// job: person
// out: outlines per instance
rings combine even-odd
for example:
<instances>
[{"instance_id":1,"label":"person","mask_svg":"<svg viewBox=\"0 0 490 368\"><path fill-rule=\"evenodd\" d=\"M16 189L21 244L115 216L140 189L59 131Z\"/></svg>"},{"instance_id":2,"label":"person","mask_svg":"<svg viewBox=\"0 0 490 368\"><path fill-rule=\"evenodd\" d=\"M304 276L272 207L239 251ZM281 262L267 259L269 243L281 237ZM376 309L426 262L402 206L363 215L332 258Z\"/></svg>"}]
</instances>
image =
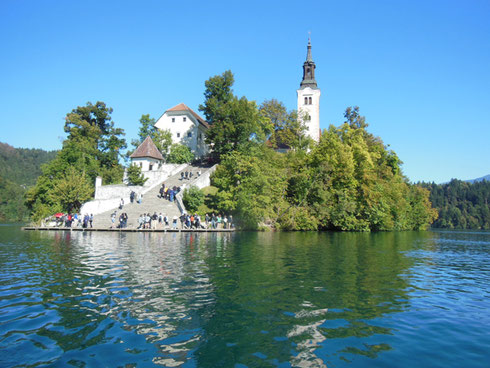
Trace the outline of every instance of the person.
<instances>
[{"instance_id":1,"label":"person","mask_svg":"<svg viewBox=\"0 0 490 368\"><path fill-rule=\"evenodd\" d=\"M160 213L158 216L158 220L159 228L162 228L163 226L163 216L161 212Z\"/></svg>"},{"instance_id":2,"label":"person","mask_svg":"<svg viewBox=\"0 0 490 368\"><path fill-rule=\"evenodd\" d=\"M193 174L191 171L189 174L189 180L192 179Z\"/></svg>"},{"instance_id":3,"label":"person","mask_svg":"<svg viewBox=\"0 0 490 368\"><path fill-rule=\"evenodd\" d=\"M142 202L142 197L143 197L142 193L138 193L138 202L137 200L138 204L141 204Z\"/></svg>"},{"instance_id":4,"label":"person","mask_svg":"<svg viewBox=\"0 0 490 368\"><path fill-rule=\"evenodd\" d=\"M162 185L159 190L160 198L162 199L164 198L165 184L162 184Z\"/></svg>"},{"instance_id":5,"label":"person","mask_svg":"<svg viewBox=\"0 0 490 368\"><path fill-rule=\"evenodd\" d=\"M187 181L188 177L188 171L185 171L185 178Z\"/></svg>"},{"instance_id":6,"label":"person","mask_svg":"<svg viewBox=\"0 0 490 368\"><path fill-rule=\"evenodd\" d=\"M184 172L181 172L181 180L184 180Z\"/></svg>"},{"instance_id":7,"label":"person","mask_svg":"<svg viewBox=\"0 0 490 368\"><path fill-rule=\"evenodd\" d=\"M93 228L93 214L90 214L89 220L90 226L90 228Z\"/></svg>"},{"instance_id":8,"label":"person","mask_svg":"<svg viewBox=\"0 0 490 368\"><path fill-rule=\"evenodd\" d=\"M154 213L151 217L151 229L156 229L156 225L158 220L158 216L156 212L154 212Z\"/></svg>"},{"instance_id":9,"label":"person","mask_svg":"<svg viewBox=\"0 0 490 368\"><path fill-rule=\"evenodd\" d=\"M232 219L232 215L229 215L228 218L228 225L231 230L233 227L234 227Z\"/></svg>"},{"instance_id":10,"label":"person","mask_svg":"<svg viewBox=\"0 0 490 368\"><path fill-rule=\"evenodd\" d=\"M122 197L120 200L119 210L120 209L121 211L124 205L124 201Z\"/></svg>"},{"instance_id":11,"label":"person","mask_svg":"<svg viewBox=\"0 0 490 368\"><path fill-rule=\"evenodd\" d=\"M164 223L166 228L170 227L169 226L169 219L166 213L164 216Z\"/></svg>"},{"instance_id":12,"label":"person","mask_svg":"<svg viewBox=\"0 0 490 368\"><path fill-rule=\"evenodd\" d=\"M144 226L145 220L142 214L141 213L138 219L138 229L140 229L144 228Z\"/></svg>"},{"instance_id":13,"label":"person","mask_svg":"<svg viewBox=\"0 0 490 368\"><path fill-rule=\"evenodd\" d=\"M177 229L177 225L178 217L175 215L174 214L172 221L172 227L173 229Z\"/></svg>"},{"instance_id":14,"label":"person","mask_svg":"<svg viewBox=\"0 0 490 368\"><path fill-rule=\"evenodd\" d=\"M111 229L114 228L115 221L116 217L116 211L114 211L111 215Z\"/></svg>"},{"instance_id":15,"label":"person","mask_svg":"<svg viewBox=\"0 0 490 368\"><path fill-rule=\"evenodd\" d=\"M223 228L226 229L227 229L227 224L228 220L226 216L224 215L222 219L223 223Z\"/></svg>"},{"instance_id":16,"label":"person","mask_svg":"<svg viewBox=\"0 0 490 368\"><path fill-rule=\"evenodd\" d=\"M83 220L83 228L87 228L88 226L89 218L88 214L85 214Z\"/></svg>"},{"instance_id":17,"label":"person","mask_svg":"<svg viewBox=\"0 0 490 368\"><path fill-rule=\"evenodd\" d=\"M132 191L130 193L130 202L133 203L135 198L135 193L136 192Z\"/></svg>"},{"instance_id":18,"label":"person","mask_svg":"<svg viewBox=\"0 0 490 368\"><path fill-rule=\"evenodd\" d=\"M206 212L205 217L205 228L208 228L210 219L210 217Z\"/></svg>"}]
</instances>

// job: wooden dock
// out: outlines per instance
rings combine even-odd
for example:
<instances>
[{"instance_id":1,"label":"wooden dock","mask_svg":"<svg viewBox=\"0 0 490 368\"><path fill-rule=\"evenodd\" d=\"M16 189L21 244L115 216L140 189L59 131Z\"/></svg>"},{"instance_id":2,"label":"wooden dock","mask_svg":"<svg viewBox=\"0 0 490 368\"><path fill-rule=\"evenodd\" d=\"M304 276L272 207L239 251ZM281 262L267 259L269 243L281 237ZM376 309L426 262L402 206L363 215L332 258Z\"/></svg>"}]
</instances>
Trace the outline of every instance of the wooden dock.
<instances>
[{"instance_id":1,"label":"wooden dock","mask_svg":"<svg viewBox=\"0 0 490 368\"><path fill-rule=\"evenodd\" d=\"M118 228L82 228L76 227L72 228L68 227L22 227L22 230L31 231L68 231L91 232L149 232L166 233L193 232L204 233L227 232L235 232L235 229L182 229L174 229L170 228L166 229L147 229L125 228L120 229Z\"/></svg>"}]
</instances>

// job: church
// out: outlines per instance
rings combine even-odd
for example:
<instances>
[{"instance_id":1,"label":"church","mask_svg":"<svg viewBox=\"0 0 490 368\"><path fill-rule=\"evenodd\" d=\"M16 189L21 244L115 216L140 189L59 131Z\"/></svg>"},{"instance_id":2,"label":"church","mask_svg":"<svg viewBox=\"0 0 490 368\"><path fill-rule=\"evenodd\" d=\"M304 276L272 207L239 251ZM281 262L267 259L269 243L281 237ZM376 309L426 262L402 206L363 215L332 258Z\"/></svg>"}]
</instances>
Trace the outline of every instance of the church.
<instances>
[{"instance_id":1,"label":"church","mask_svg":"<svg viewBox=\"0 0 490 368\"><path fill-rule=\"evenodd\" d=\"M178 143L186 145L197 158L201 158L207 155L209 151L209 147L205 144L205 137L206 131L209 127L209 123L207 122L193 110L183 103L181 103L163 112L165 113L156 121L155 127L164 130L170 130L173 143ZM297 94L297 104L298 118L301 119L307 128L306 134L318 143L320 137L320 97L321 93L315 78L315 72L316 66L312 56L311 40L308 39L306 60L303 64L303 76ZM151 164L153 166L156 162L150 162L147 166ZM149 141L145 144L149 147ZM151 158L156 159L154 154ZM139 151L146 151L143 148Z\"/></svg>"}]
</instances>

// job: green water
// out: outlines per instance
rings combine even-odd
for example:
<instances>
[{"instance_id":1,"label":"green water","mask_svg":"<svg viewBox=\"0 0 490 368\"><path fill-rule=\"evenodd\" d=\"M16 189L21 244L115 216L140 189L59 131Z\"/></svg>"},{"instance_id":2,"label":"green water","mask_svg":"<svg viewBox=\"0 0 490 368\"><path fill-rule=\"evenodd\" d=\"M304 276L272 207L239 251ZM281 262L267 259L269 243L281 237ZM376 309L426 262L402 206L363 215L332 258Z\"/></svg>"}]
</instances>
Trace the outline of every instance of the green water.
<instances>
[{"instance_id":1,"label":"green water","mask_svg":"<svg viewBox=\"0 0 490 368\"><path fill-rule=\"evenodd\" d=\"M0 226L0 367L7 367L279 367L483 367L490 361L490 285L490 232L412 232L365 234L337 233L182 233L171 233L23 232L16 226Z\"/></svg>"}]
</instances>

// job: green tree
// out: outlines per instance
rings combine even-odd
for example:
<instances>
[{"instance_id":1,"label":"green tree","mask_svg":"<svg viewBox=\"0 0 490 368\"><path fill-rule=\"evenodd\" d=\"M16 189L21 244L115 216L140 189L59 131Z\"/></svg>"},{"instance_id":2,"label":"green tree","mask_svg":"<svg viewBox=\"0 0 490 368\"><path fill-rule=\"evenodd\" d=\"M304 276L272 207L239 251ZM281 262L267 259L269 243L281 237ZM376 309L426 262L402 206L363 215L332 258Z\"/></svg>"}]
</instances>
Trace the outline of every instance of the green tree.
<instances>
[{"instance_id":1,"label":"green tree","mask_svg":"<svg viewBox=\"0 0 490 368\"><path fill-rule=\"evenodd\" d=\"M56 158L47 164L42 166L42 174L38 179L35 186L26 193L26 204L32 212L35 219L39 219L48 214L59 211L70 211L79 207L76 199L68 197L63 190L71 189L67 183L67 178L73 178L73 171L78 175L81 187L76 189L80 200L86 200L85 192L82 184L84 180L92 184L97 176L102 176L105 183L121 182L124 169L119 162L120 151L126 147L123 130L115 127L111 117L112 109L107 107L103 102L98 102L94 105L88 102L86 106L76 108L66 115L64 131L69 135L64 141L62 150L57 153Z\"/></svg>"},{"instance_id":2,"label":"green tree","mask_svg":"<svg viewBox=\"0 0 490 368\"><path fill-rule=\"evenodd\" d=\"M191 162L194 160L194 156L190 149L186 146L181 144L173 144L170 148L170 152L166 160L170 163L182 164Z\"/></svg>"},{"instance_id":3,"label":"green tree","mask_svg":"<svg viewBox=\"0 0 490 368\"><path fill-rule=\"evenodd\" d=\"M184 205L189 213L196 213L200 206L204 204L204 193L200 189L195 186L191 186L190 188L186 188L183 193L183 201Z\"/></svg>"},{"instance_id":4,"label":"green tree","mask_svg":"<svg viewBox=\"0 0 490 368\"><path fill-rule=\"evenodd\" d=\"M131 164L127 169L127 173L128 181L130 185L144 185L148 178L146 178L143 176L141 168L139 166Z\"/></svg>"},{"instance_id":5,"label":"green tree","mask_svg":"<svg viewBox=\"0 0 490 368\"><path fill-rule=\"evenodd\" d=\"M211 125L206 134L206 142L211 148L211 155L214 159L219 160L228 153L237 150L245 151L250 149L251 145L265 142L267 133L271 131L270 127L267 122L259 112L257 107L254 101L249 101L244 97L239 98L233 95L231 87L234 81L233 75L230 71L226 71L221 75L213 77L206 81L205 100L204 104L199 106L199 110L203 112L207 120Z\"/></svg>"},{"instance_id":6,"label":"green tree","mask_svg":"<svg viewBox=\"0 0 490 368\"><path fill-rule=\"evenodd\" d=\"M91 198L94 192L92 184L87 179L84 173L78 172L73 166L67 169L65 175L60 180L56 181L50 194L53 198L53 202L58 202L61 206L64 209L68 212L78 212L83 204Z\"/></svg>"}]
</instances>

